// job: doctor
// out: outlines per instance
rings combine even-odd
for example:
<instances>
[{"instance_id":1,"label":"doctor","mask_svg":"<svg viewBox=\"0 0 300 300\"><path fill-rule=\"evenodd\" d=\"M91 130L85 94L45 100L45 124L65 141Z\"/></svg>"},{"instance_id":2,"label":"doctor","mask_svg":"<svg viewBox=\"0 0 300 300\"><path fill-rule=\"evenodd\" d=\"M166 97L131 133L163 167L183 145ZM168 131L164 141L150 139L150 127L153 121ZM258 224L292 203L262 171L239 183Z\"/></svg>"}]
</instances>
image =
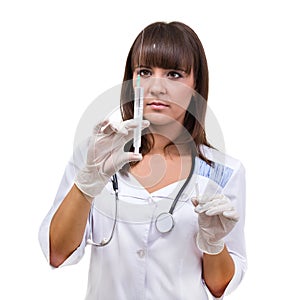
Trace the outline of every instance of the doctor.
<instances>
[{"instance_id":1,"label":"doctor","mask_svg":"<svg viewBox=\"0 0 300 300\"><path fill-rule=\"evenodd\" d=\"M90 237L97 246L92 246L88 285L86 299L140 300L145 299L208 299L208 292L217 300L233 291L240 284L246 269L246 257L244 240L245 180L244 168L241 162L213 148L207 141L204 126L206 104L208 95L208 70L204 50L198 37L191 28L180 22L165 23L159 22L149 25L138 35L129 52L125 68L124 79L121 96L121 111L123 121L119 123L104 121L96 126L90 139L75 151L73 158L67 166L53 205L41 225L39 234L40 244L50 264L55 268L77 263L81 259ZM137 120L133 119L133 95L138 76L144 91L144 114L141 153L135 154L132 147L133 130L138 126ZM115 195L118 211L114 212L112 195ZM164 231L158 223L161 214L167 217L162 220ZM110 180L114 175L114 187Z\"/></svg>"}]
</instances>

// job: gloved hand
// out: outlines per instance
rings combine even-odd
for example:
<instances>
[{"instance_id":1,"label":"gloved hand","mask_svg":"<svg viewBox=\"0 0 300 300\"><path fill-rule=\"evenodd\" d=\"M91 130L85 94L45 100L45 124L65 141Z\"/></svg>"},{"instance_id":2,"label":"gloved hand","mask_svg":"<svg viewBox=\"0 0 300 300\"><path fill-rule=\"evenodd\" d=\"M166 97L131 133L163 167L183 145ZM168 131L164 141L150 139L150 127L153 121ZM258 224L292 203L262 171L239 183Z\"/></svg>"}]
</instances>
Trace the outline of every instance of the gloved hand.
<instances>
[{"instance_id":1,"label":"gloved hand","mask_svg":"<svg viewBox=\"0 0 300 300\"><path fill-rule=\"evenodd\" d=\"M223 195L206 196L206 195L201 197L196 198L192 198L192 201L195 206L195 211L198 215L199 232L198 232L196 240L198 248L203 252L208 254L215 255L220 253L224 248L224 243L223 238L233 229L239 218L238 214L230 199Z\"/></svg>"},{"instance_id":2,"label":"gloved hand","mask_svg":"<svg viewBox=\"0 0 300 300\"><path fill-rule=\"evenodd\" d=\"M132 119L118 123L106 121L102 122L95 127L93 135L89 143L87 155L87 162L84 168L80 170L76 176L75 181L76 186L86 195L92 198L96 197L100 193L111 177L127 163L134 161L139 161L142 159L142 155L124 151L124 145L133 138L133 130L138 126L138 122L139 121ZM142 124L143 129L149 126L149 121L143 119Z\"/></svg>"}]
</instances>

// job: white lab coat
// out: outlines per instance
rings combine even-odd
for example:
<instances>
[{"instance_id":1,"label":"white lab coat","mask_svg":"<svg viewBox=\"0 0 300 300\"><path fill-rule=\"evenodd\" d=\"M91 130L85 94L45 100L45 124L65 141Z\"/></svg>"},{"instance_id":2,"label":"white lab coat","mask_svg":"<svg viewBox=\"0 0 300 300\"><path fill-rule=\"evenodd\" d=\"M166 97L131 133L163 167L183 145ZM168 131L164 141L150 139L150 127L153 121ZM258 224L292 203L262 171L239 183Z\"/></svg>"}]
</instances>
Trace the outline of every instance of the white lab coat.
<instances>
[{"instance_id":1,"label":"white lab coat","mask_svg":"<svg viewBox=\"0 0 300 300\"><path fill-rule=\"evenodd\" d=\"M159 233L155 227L155 219L158 214L169 210L173 200L184 181L171 184L150 194L139 184L132 175L125 176L118 173L119 193L119 210L117 226L112 241L105 247L93 247L91 253L88 284L86 300L152 300L156 299L175 300L195 299L206 300L208 291L202 279L202 252L196 247L195 239L198 229L198 217L190 200L195 194L195 183L198 182L201 194L223 193L232 200L240 216L238 223L230 234L225 238L226 245L235 263L235 274L223 295L229 294L238 286L242 279L246 269L246 256L244 236L245 206L245 177L244 168L240 161L212 149L203 146L203 151L207 157L216 163L214 169L197 157L193 177L181 197L173 214L175 222L175 226L171 232L164 234ZM109 237L113 226L114 218L114 193L110 182L100 196L95 199L81 244L60 267L76 263L83 257L87 240L93 231L93 241L98 242ZM77 152L67 166L53 205L40 227L39 238L42 249L49 262L49 228L52 217L63 199L73 184L76 169L81 167L84 163L86 151Z\"/></svg>"}]
</instances>

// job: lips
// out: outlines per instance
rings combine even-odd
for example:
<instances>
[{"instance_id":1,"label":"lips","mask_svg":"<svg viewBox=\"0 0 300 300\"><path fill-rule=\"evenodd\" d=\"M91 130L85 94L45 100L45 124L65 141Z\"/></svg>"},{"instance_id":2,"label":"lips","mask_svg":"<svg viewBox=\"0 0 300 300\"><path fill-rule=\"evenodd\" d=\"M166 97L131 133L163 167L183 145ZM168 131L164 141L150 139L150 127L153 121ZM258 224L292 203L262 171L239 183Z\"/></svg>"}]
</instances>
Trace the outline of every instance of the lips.
<instances>
[{"instance_id":1,"label":"lips","mask_svg":"<svg viewBox=\"0 0 300 300\"><path fill-rule=\"evenodd\" d=\"M158 110L164 109L169 107L169 105L162 101L155 100L150 102L146 105L149 106L153 109Z\"/></svg>"}]
</instances>

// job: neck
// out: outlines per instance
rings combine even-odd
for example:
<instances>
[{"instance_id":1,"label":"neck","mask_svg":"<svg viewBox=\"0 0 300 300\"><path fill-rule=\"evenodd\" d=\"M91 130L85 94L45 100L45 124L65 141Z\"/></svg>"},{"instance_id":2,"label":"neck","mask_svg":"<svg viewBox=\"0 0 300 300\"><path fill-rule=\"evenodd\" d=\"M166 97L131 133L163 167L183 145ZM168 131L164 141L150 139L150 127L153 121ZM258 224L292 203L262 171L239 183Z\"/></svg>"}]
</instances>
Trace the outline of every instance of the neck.
<instances>
[{"instance_id":1,"label":"neck","mask_svg":"<svg viewBox=\"0 0 300 300\"><path fill-rule=\"evenodd\" d=\"M176 124L172 124L172 126L156 126L151 124L149 128L153 136L154 143L152 148L149 154L158 154L181 155L185 155L190 154L190 150L189 143L176 143L176 139L182 134L184 129L182 125L176 127Z\"/></svg>"},{"instance_id":2,"label":"neck","mask_svg":"<svg viewBox=\"0 0 300 300\"><path fill-rule=\"evenodd\" d=\"M154 141L153 147L151 149L149 153L151 155L155 154L159 154L163 156L167 155L172 157L179 156L189 155L190 154L190 150L188 144L176 144L174 143L169 139L162 135L156 133L154 134L152 133Z\"/></svg>"}]
</instances>

